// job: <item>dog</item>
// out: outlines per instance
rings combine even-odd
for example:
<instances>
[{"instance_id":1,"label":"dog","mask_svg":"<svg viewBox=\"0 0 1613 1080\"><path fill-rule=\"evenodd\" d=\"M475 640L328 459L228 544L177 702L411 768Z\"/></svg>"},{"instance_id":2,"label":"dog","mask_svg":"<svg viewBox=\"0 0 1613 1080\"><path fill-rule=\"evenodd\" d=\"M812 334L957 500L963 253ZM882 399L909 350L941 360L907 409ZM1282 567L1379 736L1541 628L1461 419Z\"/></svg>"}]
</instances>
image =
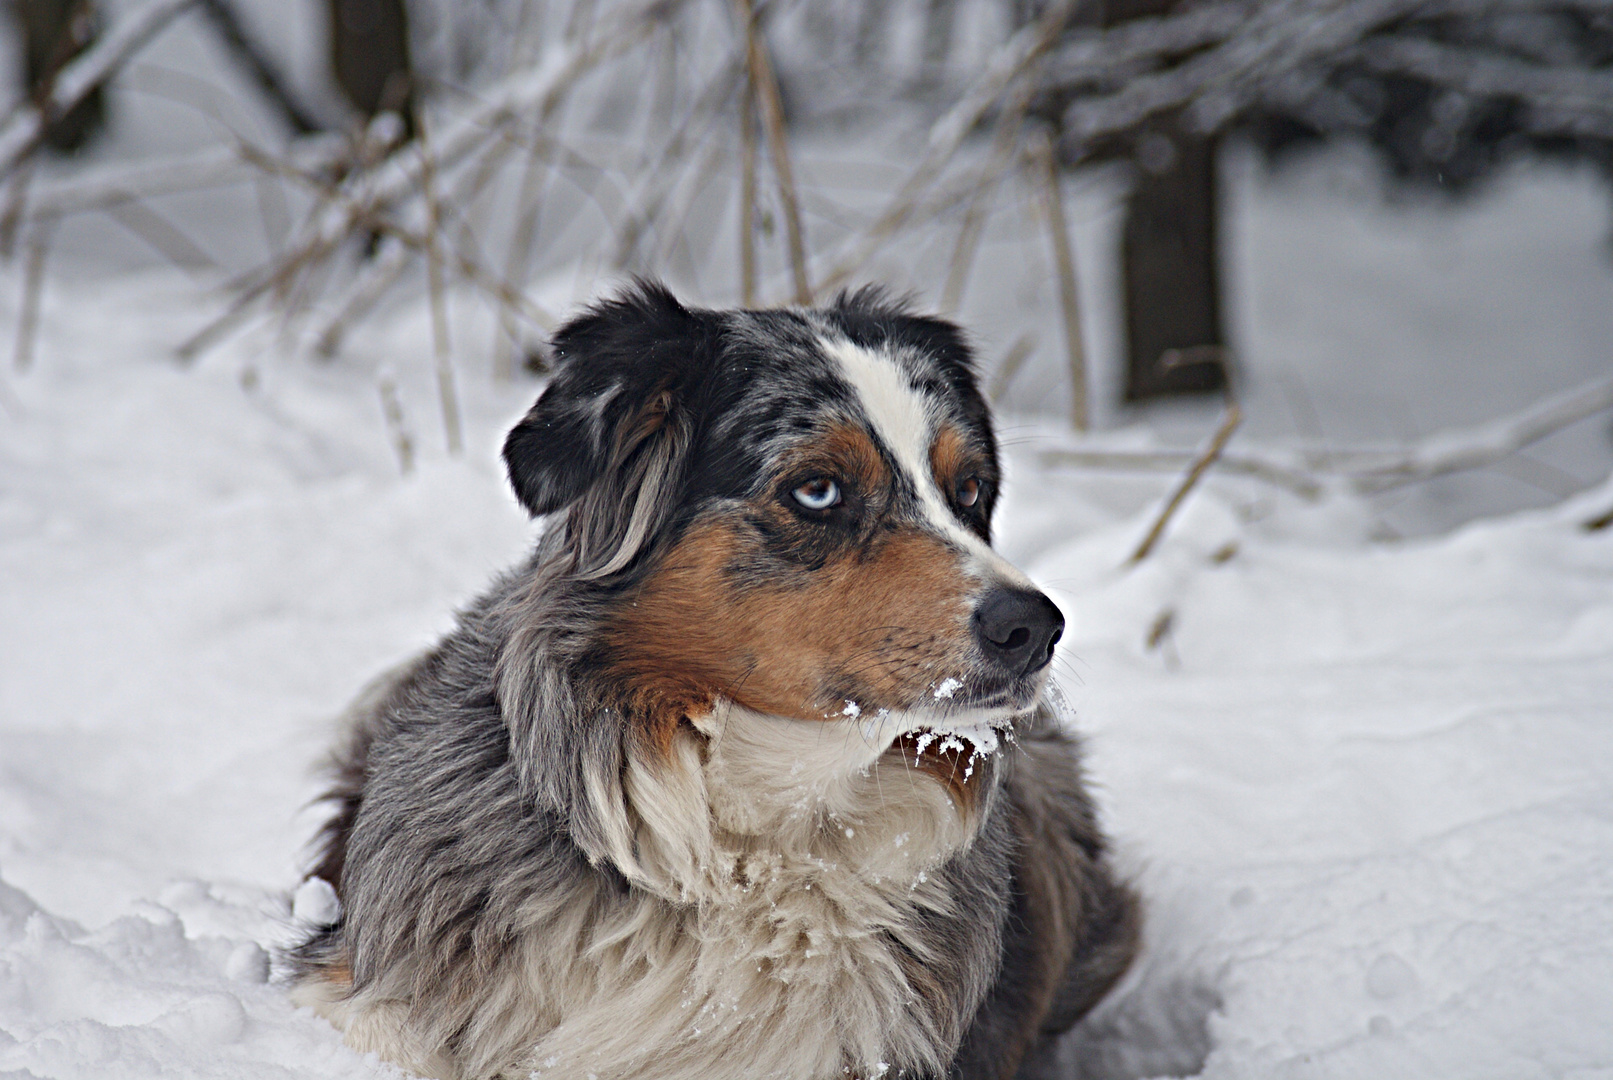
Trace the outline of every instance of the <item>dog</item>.
<instances>
[{"instance_id":1,"label":"dog","mask_svg":"<svg viewBox=\"0 0 1613 1080\"><path fill-rule=\"evenodd\" d=\"M1112 871L1072 738L1057 725L1043 695L1061 612L990 545L1000 478L994 431L961 330L868 288L819 309L719 311L687 308L662 286L640 282L562 327L553 343L557 372L502 449L515 496L543 526L532 555L468 608L441 644L373 686L348 713L315 874L336 887L340 911L293 952L293 998L331 1019L355 1048L437 1080L541 1076L605 1080L897 1080L1031 1077L1051 1059L1053 1043L1125 973L1139 942L1139 902Z\"/></svg>"}]
</instances>

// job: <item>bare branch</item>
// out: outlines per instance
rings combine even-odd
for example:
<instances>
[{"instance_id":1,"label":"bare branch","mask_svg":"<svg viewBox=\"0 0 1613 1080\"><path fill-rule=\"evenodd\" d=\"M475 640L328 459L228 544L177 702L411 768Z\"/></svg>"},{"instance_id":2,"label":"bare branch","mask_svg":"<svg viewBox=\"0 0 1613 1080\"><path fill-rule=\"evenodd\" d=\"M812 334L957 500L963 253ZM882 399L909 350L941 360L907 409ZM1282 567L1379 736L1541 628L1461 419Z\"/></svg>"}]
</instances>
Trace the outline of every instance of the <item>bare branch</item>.
<instances>
[{"instance_id":1,"label":"bare branch","mask_svg":"<svg viewBox=\"0 0 1613 1080\"><path fill-rule=\"evenodd\" d=\"M268 100L296 133L306 135L322 130L325 126L311 111L299 102L275 64L265 55L245 29L228 0L197 0L226 45L238 58Z\"/></svg>"},{"instance_id":2,"label":"bare branch","mask_svg":"<svg viewBox=\"0 0 1613 1080\"><path fill-rule=\"evenodd\" d=\"M786 236L796 304L810 304L814 295L807 273L805 245L778 82L767 45L762 36L752 0L734 0L745 38L750 94L758 107L766 135L786 227Z\"/></svg>"},{"instance_id":3,"label":"bare branch","mask_svg":"<svg viewBox=\"0 0 1613 1080\"><path fill-rule=\"evenodd\" d=\"M1015 95L1012 105L996 120L991 152L969 194L963 219L949 264L940 302L940 311L945 314L953 313L961 302L969 273L978 250L988 212L988 197L1002 178L1015 164L1014 160L1031 94L1028 85Z\"/></svg>"},{"instance_id":4,"label":"bare branch","mask_svg":"<svg viewBox=\"0 0 1613 1080\"><path fill-rule=\"evenodd\" d=\"M421 180L428 216L425 239L436 374L448 453L457 457L463 450L460 413L450 350L447 306L443 276L441 247L442 215L435 187L435 167L423 124L418 139L418 148L422 160Z\"/></svg>"},{"instance_id":5,"label":"bare branch","mask_svg":"<svg viewBox=\"0 0 1613 1080\"><path fill-rule=\"evenodd\" d=\"M1205 449L1196 459L1159 514L1150 530L1127 562L1133 566L1149 555L1163 534L1167 525L1189 493L1219 456L1241 422L1241 411L1235 403L1230 403L1227 408L1221 424Z\"/></svg>"},{"instance_id":6,"label":"bare branch","mask_svg":"<svg viewBox=\"0 0 1613 1080\"><path fill-rule=\"evenodd\" d=\"M38 184L30 197L29 215L33 217L64 217L75 214L105 210L123 203L176 193L240 183L258 174L234 145L219 145L194 153L159 160L149 163L115 162L88 166L53 184ZM348 141L338 136L329 135L297 140L279 156L293 168L311 174L329 173L348 156Z\"/></svg>"},{"instance_id":7,"label":"bare branch","mask_svg":"<svg viewBox=\"0 0 1613 1080\"><path fill-rule=\"evenodd\" d=\"M35 222L31 231L24 270L24 288L14 348L13 367L17 372L28 371L32 363L43 292L46 259L56 226L54 218Z\"/></svg>"},{"instance_id":8,"label":"bare branch","mask_svg":"<svg viewBox=\"0 0 1613 1080\"><path fill-rule=\"evenodd\" d=\"M217 268L217 262L181 229L142 201L131 200L110 206L107 212L110 217L181 269L192 274Z\"/></svg>"},{"instance_id":9,"label":"bare branch","mask_svg":"<svg viewBox=\"0 0 1613 1080\"><path fill-rule=\"evenodd\" d=\"M1605 70L1535 65L1499 55L1487 55L1421 38L1398 35L1368 39L1350 53L1380 73L1416 76L1445 87L1477 96L1514 97L1527 103L1525 125L1541 133L1568 133L1613 138L1613 74Z\"/></svg>"},{"instance_id":10,"label":"bare branch","mask_svg":"<svg viewBox=\"0 0 1613 1080\"><path fill-rule=\"evenodd\" d=\"M481 105L447 126L435 142L433 158L439 175L463 163L516 123L529 123L541 129L581 77L603 62L625 52L646 38L657 23L679 4L680 0L648 0L634 6L616 25L569 46L559 58L534 72L521 74L503 82ZM341 242L358 230L374 226L383 209L391 206L394 217L413 211L416 221L427 216L421 198L422 157L418 154L395 152L371 170L355 170L338 188L340 194L323 213L317 214L287 251L284 266L293 267L326 258ZM500 281L492 288L495 295L505 296L511 291ZM410 231L394 224L399 236L407 239ZM530 310L530 303L511 300ZM477 268L479 279L490 278Z\"/></svg>"},{"instance_id":11,"label":"bare branch","mask_svg":"<svg viewBox=\"0 0 1613 1080\"><path fill-rule=\"evenodd\" d=\"M1410 75L1471 94L1516 97L1530 104L1529 126L1538 132L1607 135L1613 130L1613 79L1601 70L1550 68L1496 54L1488 56L1404 33L1378 37L1407 19L1520 11L1544 6L1539 0L1269 0L1253 3L1208 3L1169 17L1137 20L1111 29L1081 34L1060 49L1046 87L1076 97L1064 115L1069 151L1077 157L1096 139L1128 130L1151 115L1185 107L1190 125L1201 131L1212 131L1260 100L1291 107L1321 86L1328 69L1356 60L1385 73ZM1597 0L1581 5L1589 11L1606 13L1606 5Z\"/></svg>"},{"instance_id":12,"label":"bare branch","mask_svg":"<svg viewBox=\"0 0 1613 1080\"><path fill-rule=\"evenodd\" d=\"M1083 432L1089 427L1085 360L1074 259L1064 207L1057 162L1050 138L1042 132L1032 148L1040 179L1049 235L1057 273L1059 305L1065 334L1069 375L1071 384L1071 421L1076 430Z\"/></svg>"},{"instance_id":13,"label":"bare branch","mask_svg":"<svg viewBox=\"0 0 1613 1080\"><path fill-rule=\"evenodd\" d=\"M1116 451L1097 449L1061 449L1043 451L1040 459L1045 466L1064 465L1097 469L1176 473L1190 467L1197 457L1193 451ZM1305 499L1318 499L1325 489L1316 479L1299 469L1283 463L1247 453L1236 455L1223 452L1212 464L1216 471L1252 477L1285 489Z\"/></svg>"},{"instance_id":14,"label":"bare branch","mask_svg":"<svg viewBox=\"0 0 1613 1080\"><path fill-rule=\"evenodd\" d=\"M1000 400L1015 376L1036 348L1036 336L1030 332L1024 332L1010 346L992 377L987 393L988 399L995 403Z\"/></svg>"},{"instance_id":15,"label":"bare branch","mask_svg":"<svg viewBox=\"0 0 1613 1080\"><path fill-rule=\"evenodd\" d=\"M739 108L741 168L739 240L741 301L744 308L754 308L757 300L756 198L756 183L757 152L755 126L755 103L753 91L748 80Z\"/></svg>"},{"instance_id":16,"label":"bare branch","mask_svg":"<svg viewBox=\"0 0 1613 1080\"><path fill-rule=\"evenodd\" d=\"M400 472L406 476L413 472L414 452L413 440L408 430L395 381L390 372L384 369L378 377L378 388L385 424L399 462Z\"/></svg>"},{"instance_id":17,"label":"bare branch","mask_svg":"<svg viewBox=\"0 0 1613 1080\"><path fill-rule=\"evenodd\" d=\"M1324 489L1317 477L1332 477L1360 494L1370 494L1460 471L1492 466L1570 425L1613 408L1613 379L1602 379L1539 401L1520 411L1473 427L1444 430L1406 448L1377 450L1353 449L1298 453L1298 466L1263 454L1218 455L1208 463L1221 471L1246 475L1287 488L1306 498L1318 497ZM1044 465L1150 471L1177 471L1203 459L1185 450L1120 451L1084 447L1047 450L1041 456Z\"/></svg>"},{"instance_id":18,"label":"bare branch","mask_svg":"<svg viewBox=\"0 0 1613 1080\"><path fill-rule=\"evenodd\" d=\"M409 265L413 251L396 238L389 235L371 261L370 272L354 282L315 338L317 354L326 359L334 357L340 352L346 335L353 325L370 312Z\"/></svg>"},{"instance_id":19,"label":"bare branch","mask_svg":"<svg viewBox=\"0 0 1613 1080\"><path fill-rule=\"evenodd\" d=\"M1329 463L1364 492L1378 491L1455 472L1488 466L1572 424L1613 407L1613 379L1601 379L1535 403L1522 411L1469 428L1444 431L1424 440L1405 451L1387 455L1329 455Z\"/></svg>"}]
</instances>

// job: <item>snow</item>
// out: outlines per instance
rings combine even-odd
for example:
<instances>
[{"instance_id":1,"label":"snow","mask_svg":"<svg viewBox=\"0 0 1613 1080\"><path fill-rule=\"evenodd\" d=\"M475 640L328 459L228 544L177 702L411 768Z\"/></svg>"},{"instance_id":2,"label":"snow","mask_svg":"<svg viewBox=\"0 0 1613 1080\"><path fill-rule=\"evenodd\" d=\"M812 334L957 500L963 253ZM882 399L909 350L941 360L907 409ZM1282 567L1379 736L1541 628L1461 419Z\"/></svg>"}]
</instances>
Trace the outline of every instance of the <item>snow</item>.
<instances>
[{"instance_id":1,"label":"snow","mask_svg":"<svg viewBox=\"0 0 1613 1080\"><path fill-rule=\"evenodd\" d=\"M1321 548L1241 533L1237 555L1218 564L1185 523L1175 545L1127 575L1116 574L1136 527L1121 524L1050 551L1032 565L1071 616L1066 685L1088 738L1108 817L1150 903L1149 960L1073 1052L1111 1063L1107 1076L1197 1069L1196 1058L1150 1058L1150 1040L1185 1042L1195 1025L1208 1025L1203 1076L1591 1076L1613 1058L1613 939L1606 916L1613 889L1613 801L1604 770L1613 746L1606 691L1613 666L1613 538L1581 525L1613 504L1612 485L1552 511L1473 525L1449 537L1390 548ZM1171 651L1145 645L1156 611L1173 609ZM1201 505L1199 531L1207 539L1237 526Z\"/></svg>"}]
</instances>

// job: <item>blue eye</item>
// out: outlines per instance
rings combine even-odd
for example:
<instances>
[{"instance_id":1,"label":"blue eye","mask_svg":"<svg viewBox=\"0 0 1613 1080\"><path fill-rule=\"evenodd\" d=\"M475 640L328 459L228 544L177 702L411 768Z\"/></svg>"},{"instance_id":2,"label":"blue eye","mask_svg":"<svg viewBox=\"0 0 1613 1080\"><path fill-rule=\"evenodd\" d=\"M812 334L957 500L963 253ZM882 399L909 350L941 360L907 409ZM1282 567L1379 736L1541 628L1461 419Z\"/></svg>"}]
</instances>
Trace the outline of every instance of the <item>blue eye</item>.
<instances>
[{"instance_id":1,"label":"blue eye","mask_svg":"<svg viewBox=\"0 0 1613 1080\"><path fill-rule=\"evenodd\" d=\"M810 510L819 511L826 510L840 503L841 497L839 486L834 480L824 477L816 477L794 489L793 496L800 505Z\"/></svg>"}]
</instances>

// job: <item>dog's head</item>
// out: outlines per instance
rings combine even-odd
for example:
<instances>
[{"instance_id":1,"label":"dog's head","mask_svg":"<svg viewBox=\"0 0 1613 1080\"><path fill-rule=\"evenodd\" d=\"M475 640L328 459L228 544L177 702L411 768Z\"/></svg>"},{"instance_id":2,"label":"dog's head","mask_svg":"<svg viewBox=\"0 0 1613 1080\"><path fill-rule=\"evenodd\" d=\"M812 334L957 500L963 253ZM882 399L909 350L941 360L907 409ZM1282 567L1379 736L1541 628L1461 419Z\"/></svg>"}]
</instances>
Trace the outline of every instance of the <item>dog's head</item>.
<instances>
[{"instance_id":1,"label":"dog's head","mask_svg":"<svg viewBox=\"0 0 1613 1080\"><path fill-rule=\"evenodd\" d=\"M812 311L721 312L686 309L661 287L642 285L567 324L554 341L558 374L506 442L504 454L516 495L534 515L555 515L558 558L595 613L574 656L621 693L621 707L645 747L669 747L677 730L722 703L801 724L856 724L867 738L958 774L955 734L1004 726L1034 706L1064 621L1053 603L991 548L991 522L1000 484L997 450L987 406L977 388L968 346L958 329L864 290Z\"/></svg>"}]
</instances>

